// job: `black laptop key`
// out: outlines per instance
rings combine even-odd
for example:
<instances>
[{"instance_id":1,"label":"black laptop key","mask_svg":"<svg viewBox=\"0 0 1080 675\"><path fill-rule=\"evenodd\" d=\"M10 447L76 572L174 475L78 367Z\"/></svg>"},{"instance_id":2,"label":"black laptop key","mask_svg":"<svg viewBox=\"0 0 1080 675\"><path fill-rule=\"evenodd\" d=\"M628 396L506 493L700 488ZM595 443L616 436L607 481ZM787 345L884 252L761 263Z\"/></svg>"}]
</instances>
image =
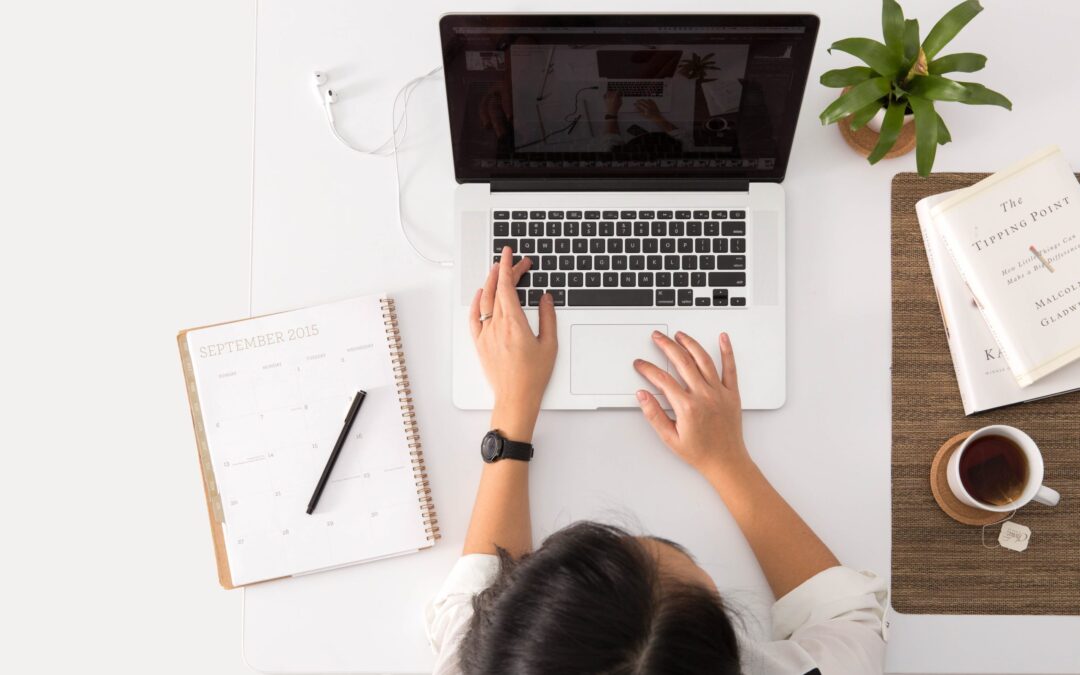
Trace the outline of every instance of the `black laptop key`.
<instances>
[{"instance_id":1,"label":"black laptop key","mask_svg":"<svg viewBox=\"0 0 1080 675\"><path fill-rule=\"evenodd\" d=\"M629 289L605 288L603 289L570 289L568 296L568 305L573 306L653 306L653 291L649 289Z\"/></svg>"},{"instance_id":2,"label":"black laptop key","mask_svg":"<svg viewBox=\"0 0 1080 675\"><path fill-rule=\"evenodd\" d=\"M604 271L610 269L610 256L604 255L598 255L594 256L593 263L596 270Z\"/></svg>"},{"instance_id":3,"label":"black laptop key","mask_svg":"<svg viewBox=\"0 0 1080 675\"><path fill-rule=\"evenodd\" d=\"M707 297L700 297L695 299L695 306L706 307L711 305L711 300Z\"/></svg>"},{"instance_id":4,"label":"black laptop key","mask_svg":"<svg viewBox=\"0 0 1080 675\"><path fill-rule=\"evenodd\" d=\"M646 257L646 265L647 269L652 270L659 270L663 269L663 258L658 255L650 255Z\"/></svg>"},{"instance_id":5,"label":"black laptop key","mask_svg":"<svg viewBox=\"0 0 1080 675\"><path fill-rule=\"evenodd\" d=\"M669 232L670 236L676 237L680 237L684 235L685 231L685 223L682 221L671 221L669 224Z\"/></svg>"},{"instance_id":6,"label":"black laptop key","mask_svg":"<svg viewBox=\"0 0 1080 675\"><path fill-rule=\"evenodd\" d=\"M655 285L659 287L671 287L672 283L672 276L670 272L657 272L655 275Z\"/></svg>"},{"instance_id":7,"label":"black laptop key","mask_svg":"<svg viewBox=\"0 0 1080 675\"><path fill-rule=\"evenodd\" d=\"M728 218L728 212L725 210L712 210L711 217L718 220Z\"/></svg>"},{"instance_id":8,"label":"black laptop key","mask_svg":"<svg viewBox=\"0 0 1080 675\"><path fill-rule=\"evenodd\" d=\"M549 277L550 286L554 288L559 287L566 287L566 274L563 272L552 272Z\"/></svg>"},{"instance_id":9,"label":"black laptop key","mask_svg":"<svg viewBox=\"0 0 1080 675\"><path fill-rule=\"evenodd\" d=\"M495 237L508 237L510 233L509 221L495 221L493 227L493 232Z\"/></svg>"},{"instance_id":10,"label":"black laptop key","mask_svg":"<svg viewBox=\"0 0 1080 675\"><path fill-rule=\"evenodd\" d=\"M590 252L596 254L600 254L605 252L605 240L603 239L598 238L590 240Z\"/></svg>"},{"instance_id":11,"label":"black laptop key","mask_svg":"<svg viewBox=\"0 0 1080 675\"><path fill-rule=\"evenodd\" d=\"M705 219L710 217L710 212L707 210L693 210L693 218L698 219Z\"/></svg>"},{"instance_id":12,"label":"black laptop key","mask_svg":"<svg viewBox=\"0 0 1080 675\"><path fill-rule=\"evenodd\" d=\"M687 236L694 237L701 237L703 230L703 226L701 221L691 221L687 223L686 232Z\"/></svg>"},{"instance_id":13,"label":"black laptop key","mask_svg":"<svg viewBox=\"0 0 1080 675\"><path fill-rule=\"evenodd\" d=\"M512 219L517 220L526 220L529 216L527 211L521 210L513 210L512 213Z\"/></svg>"},{"instance_id":14,"label":"black laptop key","mask_svg":"<svg viewBox=\"0 0 1080 675\"><path fill-rule=\"evenodd\" d=\"M512 239L495 239L493 242L493 253L501 253L504 247L507 246L511 247L511 251L516 251L516 240Z\"/></svg>"},{"instance_id":15,"label":"black laptop key","mask_svg":"<svg viewBox=\"0 0 1080 675\"><path fill-rule=\"evenodd\" d=\"M619 239L612 239L607 242L607 249L609 253L623 253L623 240Z\"/></svg>"},{"instance_id":16,"label":"black laptop key","mask_svg":"<svg viewBox=\"0 0 1080 675\"><path fill-rule=\"evenodd\" d=\"M746 276L745 272L709 272L709 287L743 287L746 283Z\"/></svg>"},{"instance_id":17,"label":"black laptop key","mask_svg":"<svg viewBox=\"0 0 1080 675\"><path fill-rule=\"evenodd\" d=\"M680 288L684 288L689 287L689 273L685 272L674 272L673 275L673 285Z\"/></svg>"},{"instance_id":18,"label":"black laptop key","mask_svg":"<svg viewBox=\"0 0 1080 675\"><path fill-rule=\"evenodd\" d=\"M584 284L584 274L580 272L572 272L568 274L568 285L571 287L582 287Z\"/></svg>"},{"instance_id":19,"label":"black laptop key","mask_svg":"<svg viewBox=\"0 0 1080 675\"><path fill-rule=\"evenodd\" d=\"M571 243L569 239L561 238L555 241L554 249L556 253L564 254L566 253L570 253L571 249Z\"/></svg>"},{"instance_id":20,"label":"black laptop key","mask_svg":"<svg viewBox=\"0 0 1080 675\"><path fill-rule=\"evenodd\" d=\"M728 253L728 240L721 238L717 238L712 240L713 244L713 253Z\"/></svg>"},{"instance_id":21,"label":"black laptop key","mask_svg":"<svg viewBox=\"0 0 1080 675\"><path fill-rule=\"evenodd\" d=\"M573 255L563 255L558 257L558 269L564 271L569 271L575 269L575 261Z\"/></svg>"},{"instance_id":22,"label":"black laptop key","mask_svg":"<svg viewBox=\"0 0 1080 675\"><path fill-rule=\"evenodd\" d=\"M614 221L601 221L599 224L599 236L604 237L610 237L614 236Z\"/></svg>"},{"instance_id":23,"label":"black laptop key","mask_svg":"<svg viewBox=\"0 0 1080 675\"><path fill-rule=\"evenodd\" d=\"M529 236L536 237L543 236L544 232L544 222L540 221L529 221L528 228Z\"/></svg>"},{"instance_id":24,"label":"black laptop key","mask_svg":"<svg viewBox=\"0 0 1080 675\"><path fill-rule=\"evenodd\" d=\"M674 289L658 289L656 292L656 306L674 306L676 299L676 293Z\"/></svg>"},{"instance_id":25,"label":"black laptop key","mask_svg":"<svg viewBox=\"0 0 1080 675\"><path fill-rule=\"evenodd\" d=\"M694 240L690 238L680 238L677 242L677 251L680 253L689 253L694 251Z\"/></svg>"},{"instance_id":26,"label":"black laptop key","mask_svg":"<svg viewBox=\"0 0 1080 675\"><path fill-rule=\"evenodd\" d=\"M617 287L619 284L619 277L618 273L614 272L606 272L602 274L603 278L603 287Z\"/></svg>"},{"instance_id":27,"label":"black laptop key","mask_svg":"<svg viewBox=\"0 0 1080 675\"><path fill-rule=\"evenodd\" d=\"M564 211L560 210L553 210L548 212L547 218L555 220L560 220L564 218Z\"/></svg>"},{"instance_id":28,"label":"black laptop key","mask_svg":"<svg viewBox=\"0 0 1080 675\"><path fill-rule=\"evenodd\" d=\"M597 234L597 223L594 221L583 221L581 224L581 236L590 237L595 237Z\"/></svg>"},{"instance_id":29,"label":"black laptop key","mask_svg":"<svg viewBox=\"0 0 1080 675\"><path fill-rule=\"evenodd\" d=\"M602 217L605 219L609 219L613 220L619 218L619 212L615 210L604 210L602 213Z\"/></svg>"},{"instance_id":30,"label":"black laptop key","mask_svg":"<svg viewBox=\"0 0 1080 675\"><path fill-rule=\"evenodd\" d=\"M683 255L681 259L681 269L686 270L697 270L697 256L693 254L689 254L687 255Z\"/></svg>"},{"instance_id":31,"label":"black laptop key","mask_svg":"<svg viewBox=\"0 0 1080 675\"><path fill-rule=\"evenodd\" d=\"M731 251L734 253L746 253L746 240L743 238L735 238L731 240Z\"/></svg>"},{"instance_id":32,"label":"black laptop key","mask_svg":"<svg viewBox=\"0 0 1080 675\"><path fill-rule=\"evenodd\" d=\"M579 235L580 227L580 222L576 221L565 221L563 224L563 236L572 237L576 237Z\"/></svg>"},{"instance_id":33,"label":"black laptop key","mask_svg":"<svg viewBox=\"0 0 1080 675\"><path fill-rule=\"evenodd\" d=\"M717 221L706 221L704 224L704 235L708 237L715 237L719 236L720 232L720 223Z\"/></svg>"},{"instance_id":34,"label":"black laptop key","mask_svg":"<svg viewBox=\"0 0 1080 675\"><path fill-rule=\"evenodd\" d=\"M709 239L702 238L694 239L694 251L697 253L709 253L711 250L711 244Z\"/></svg>"},{"instance_id":35,"label":"black laptop key","mask_svg":"<svg viewBox=\"0 0 1080 675\"><path fill-rule=\"evenodd\" d=\"M710 254L706 254L704 255L700 255L698 261L698 269L703 270L710 271L715 269L716 257Z\"/></svg>"},{"instance_id":36,"label":"black laptop key","mask_svg":"<svg viewBox=\"0 0 1080 675\"><path fill-rule=\"evenodd\" d=\"M615 234L620 237L627 237L631 236L632 230L632 223L629 221L618 221L616 224Z\"/></svg>"},{"instance_id":37,"label":"black laptop key","mask_svg":"<svg viewBox=\"0 0 1080 675\"><path fill-rule=\"evenodd\" d=\"M551 255L546 255L541 257L541 268L546 271L556 270L558 266L557 258Z\"/></svg>"},{"instance_id":38,"label":"black laptop key","mask_svg":"<svg viewBox=\"0 0 1080 675\"><path fill-rule=\"evenodd\" d=\"M655 212L651 210L643 210L638 212L638 218L646 219L647 220L655 218Z\"/></svg>"},{"instance_id":39,"label":"black laptop key","mask_svg":"<svg viewBox=\"0 0 1080 675\"><path fill-rule=\"evenodd\" d=\"M597 272L588 272L585 276L585 285L588 287L599 287L602 281L601 274Z\"/></svg>"},{"instance_id":40,"label":"black laptop key","mask_svg":"<svg viewBox=\"0 0 1080 675\"><path fill-rule=\"evenodd\" d=\"M671 253L675 252L676 248L676 240L672 238L665 238L660 240L660 252L665 253Z\"/></svg>"},{"instance_id":41,"label":"black laptop key","mask_svg":"<svg viewBox=\"0 0 1080 675\"><path fill-rule=\"evenodd\" d=\"M612 269L617 270L626 270L628 267L628 257L624 255L616 255L612 257Z\"/></svg>"},{"instance_id":42,"label":"black laptop key","mask_svg":"<svg viewBox=\"0 0 1080 675\"><path fill-rule=\"evenodd\" d=\"M641 270L645 269L645 257L640 255L634 255L629 257L629 270Z\"/></svg>"},{"instance_id":43,"label":"black laptop key","mask_svg":"<svg viewBox=\"0 0 1080 675\"><path fill-rule=\"evenodd\" d=\"M552 296L554 306L564 306L566 303L566 290L560 288L549 291Z\"/></svg>"},{"instance_id":44,"label":"black laptop key","mask_svg":"<svg viewBox=\"0 0 1080 675\"><path fill-rule=\"evenodd\" d=\"M634 287L636 284L636 274L633 272L622 272L619 276L619 285L622 287Z\"/></svg>"},{"instance_id":45,"label":"black laptop key","mask_svg":"<svg viewBox=\"0 0 1080 675\"><path fill-rule=\"evenodd\" d=\"M515 237L520 237L527 236L527 225L525 221L511 221L511 235Z\"/></svg>"},{"instance_id":46,"label":"black laptop key","mask_svg":"<svg viewBox=\"0 0 1080 675\"><path fill-rule=\"evenodd\" d=\"M637 285L644 287L651 287L653 284L653 272L639 272L637 275Z\"/></svg>"},{"instance_id":47,"label":"black laptop key","mask_svg":"<svg viewBox=\"0 0 1080 675\"><path fill-rule=\"evenodd\" d=\"M678 270L680 263L680 257L677 255L665 255L663 259L664 259L664 270Z\"/></svg>"},{"instance_id":48,"label":"black laptop key","mask_svg":"<svg viewBox=\"0 0 1080 675\"><path fill-rule=\"evenodd\" d=\"M675 213L675 218L682 220L684 220L692 218L692 212L688 210L677 210Z\"/></svg>"},{"instance_id":49,"label":"black laptop key","mask_svg":"<svg viewBox=\"0 0 1080 675\"><path fill-rule=\"evenodd\" d=\"M553 252L553 240L549 238L542 238L537 241L537 252L543 254L549 254Z\"/></svg>"},{"instance_id":50,"label":"black laptop key","mask_svg":"<svg viewBox=\"0 0 1080 675\"><path fill-rule=\"evenodd\" d=\"M724 221L722 224L722 234L726 237L741 237L746 235L746 225L745 221Z\"/></svg>"},{"instance_id":51,"label":"black laptop key","mask_svg":"<svg viewBox=\"0 0 1080 675\"><path fill-rule=\"evenodd\" d=\"M728 216L732 219L746 219L746 212L743 210L732 210Z\"/></svg>"},{"instance_id":52,"label":"black laptop key","mask_svg":"<svg viewBox=\"0 0 1080 675\"><path fill-rule=\"evenodd\" d=\"M735 306L739 307L746 306L746 298L739 296L737 297L733 295L730 299L731 306Z\"/></svg>"},{"instance_id":53,"label":"black laptop key","mask_svg":"<svg viewBox=\"0 0 1080 675\"><path fill-rule=\"evenodd\" d=\"M530 272L532 280L531 286L535 288L544 288L548 286L549 282L549 275L545 272Z\"/></svg>"},{"instance_id":54,"label":"black laptop key","mask_svg":"<svg viewBox=\"0 0 1080 675\"><path fill-rule=\"evenodd\" d=\"M657 253L659 249L658 241L653 238L643 240L642 244L643 252L646 253Z\"/></svg>"},{"instance_id":55,"label":"black laptop key","mask_svg":"<svg viewBox=\"0 0 1080 675\"><path fill-rule=\"evenodd\" d=\"M580 220L582 217L582 212L574 210L567 210L566 213L566 219L571 220Z\"/></svg>"},{"instance_id":56,"label":"black laptop key","mask_svg":"<svg viewBox=\"0 0 1080 675\"><path fill-rule=\"evenodd\" d=\"M527 302L527 298L526 289L518 288L516 292L518 297L519 303L524 306Z\"/></svg>"},{"instance_id":57,"label":"black laptop key","mask_svg":"<svg viewBox=\"0 0 1080 675\"><path fill-rule=\"evenodd\" d=\"M498 210L494 212L494 220L508 220L510 217L510 211L505 211Z\"/></svg>"},{"instance_id":58,"label":"black laptop key","mask_svg":"<svg viewBox=\"0 0 1080 675\"><path fill-rule=\"evenodd\" d=\"M536 270L540 268L540 257L536 255L528 255L523 257L529 258L531 264L529 269Z\"/></svg>"},{"instance_id":59,"label":"black laptop key","mask_svg":"<svg viewBox=\"0 0 1080 675\"><path fill-rule=\"evenodd\" d=\"M521 275L516 285L519 288L528 288L531 284L531 272L526 272Z\"/></svg>"},{"instance_id":60,"label":"black laptop key","mask_svg":"<svg viewBox=\"0 0 1080 675\"><path fill-rule=\"evenodd\" d=\"M707 274L704 272L693 272L690 276L691 278L690 282L692 287L705 287L707 284Z\"/></svg>"},{"instance_id":61,"label":"black laptop key","mask_svg":"<svg viewBox=\"0 0 1080 675\"><path fill-rule=\"evenodd\" d=\"M546 211L534 210L529 212L529 218L532 220L542 220L546 219Z\"/></svg>"},{"instance_id":62,"label":"black laptop key","mask_svg":"<svg viewBox=\"0 0 1080 675\"><path fill-rule=\"evenodd\" d=\"M592 269L592 260L591 256L584 255L580 255L576 257L576 269L586 271Z\"/></svg>"},{"instance_id":63,"label":"black laptop key","mask_svg":"<svg viewBox=\"0 0 1080 675\"><path fill-rule=\"evenodd\" d=\"M601 211L589 210L584 212L584 218L591 220L598 220L601 216Z\"/></svg>"},{"instance_id":64,"label":"black laptop key","mask_svg":"<svg viewBox=\"0 0 1080 675\"><path fill-rule=\"evenodd\" d=\"M657 212L656 218L662 220L669 220L674 217L672 211L665 210L661 210Z\"/></svg>"},{"instance_id":65,"label":"black laptop key","mask_svg":"<svg viewBox=\"0 0 1080 675\"><path fill-rule=\"evenodd\" d=\"M679 289L677 294L679 306L693 306L694 298L694 292L690 289Z\"/></svg>"},{"instance_id":66,"label":"black laptop key","mask_svg":"<svg viewBox=\"0 0 1080 675\"><path fill-rule=\"evenodd\" d=\"M630 238L625 241L625 251L628 253L641 253L641 240L636 238Z\"/></svg>"},{"instance_id":67,"label":"black laptop key","mask_svg":"<svg viewBox=\"0 0 1080 675\"><path fill-rule=\"evenodd\" d=\"M724 255L720 256L716 256L716 270L743 270L746 266L746 260L745 256L739 255Z\"/></svg>"},{"instance_id":68,"label":"black laptop key","mask_svg":"<svg viewBox=\"0 0 1080 675\"><path fill-rule=\"evenodd\" d=\"M624 210L620 212L620 218L627 220L633 220L639 217L636 211L628 210Z\"/></svg>"},{"instance_id":69,"label":"black laptop key","mask_svg":"<svg viewBox=\"0 0 1080 675\"><path fill-rule=\"evenodd\" d=\"M649 222L645 221L635 221L633 225L633 235L636 237L644 237L649 235Z\"/></svg>"},{"instance_id":70,"label":"black laptop key","mask_svg":"<svg viewBox=\"0 0 1080 675\"><path fill-rule=\"evenodd\" d=\"M557 237L562 236L562 223L557 221L548 221L546 225L546 232L547 236L552 237Z\"/></svg>"},{"instance_id":71,"label":"black laptop key","mask_svg":"<svg viewBox=\"0 0 1080 675\"><path fill-rule=\"evenodd\" d=\"M653 237L659 237L666 236L667 232L667 223L664 221L654 221L651 226L651 232Z\"/></svg>"},{"instance_id":72,"label":"black laptop key","mask_svg":"<svg viewBox=\"0 0 1080 675\"><path fill-rule=\"evenodd\" d=\"M576 254L582 254L588 252L588 240L581 238L576 238L572 240L572 252Z\"/></svg>"},{"instance_id":73,"label":"black laptop key","mask_svg":"<svg viewBox=\"0 0 1080 675\"><path fill-rule=\"evenodd\" d=\"M538 306L543 293L543 291L541 290L532 289L528 291L528 305L533 307Z\"/></svg>"}]
</instances>

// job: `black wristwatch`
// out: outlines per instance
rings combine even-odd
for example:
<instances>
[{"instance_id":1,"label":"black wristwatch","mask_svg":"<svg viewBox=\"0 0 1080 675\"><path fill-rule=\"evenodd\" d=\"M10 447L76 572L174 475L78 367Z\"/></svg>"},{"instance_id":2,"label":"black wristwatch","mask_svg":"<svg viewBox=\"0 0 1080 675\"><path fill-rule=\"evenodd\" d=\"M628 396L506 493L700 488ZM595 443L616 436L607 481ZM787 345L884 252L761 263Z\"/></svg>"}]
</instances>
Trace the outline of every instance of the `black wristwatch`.
<instances>
[{"instance_id":1,"label":"black wristwatch","mask_svg":"<svg viewBox=\"0 0 1080 675\"><path fill-rule=\"evenodd\" d=\"M498 430L491 430L484 436L481 446L481 456L486 463L490 463L504 459L511 459L523 461L530 461L534 453L534 447L529 443L519 442L505 439Z\"/></svg>"}]
</instances>

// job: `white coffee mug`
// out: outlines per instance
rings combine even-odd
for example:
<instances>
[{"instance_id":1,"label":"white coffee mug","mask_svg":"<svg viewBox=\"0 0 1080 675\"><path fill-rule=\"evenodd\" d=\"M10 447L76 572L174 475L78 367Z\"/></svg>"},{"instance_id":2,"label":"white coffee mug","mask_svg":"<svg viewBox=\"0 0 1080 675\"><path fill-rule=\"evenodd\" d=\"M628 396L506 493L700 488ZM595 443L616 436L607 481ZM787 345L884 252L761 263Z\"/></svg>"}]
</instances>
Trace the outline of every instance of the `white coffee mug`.
<instances>
[{"instance_id":1,"label":"white coffee mug","mask_svg":"<svg viewBox=\"0 0 1080 675\"><path fill-rule=\"evenodd\" d=\"M955 496L965 504L978 509L994 512L1010 512L1020 508L1033 500L1045 505L1054 506L1060 502L1060 493L1042 484L1044 476L1044 463L1038 446L1026 433L1014 427L1003 425L985 426L971 434L951 456L947 468L947 477L950 488ZM989 504L976 499L968 493L960 478L960 463L962 455L973 442L980 438L994 435L1009 439L1019 447L1025 455L1028 467L1027 481L1019 497L1010 503L1002 505Z\"/></svg>"}]
</instances>

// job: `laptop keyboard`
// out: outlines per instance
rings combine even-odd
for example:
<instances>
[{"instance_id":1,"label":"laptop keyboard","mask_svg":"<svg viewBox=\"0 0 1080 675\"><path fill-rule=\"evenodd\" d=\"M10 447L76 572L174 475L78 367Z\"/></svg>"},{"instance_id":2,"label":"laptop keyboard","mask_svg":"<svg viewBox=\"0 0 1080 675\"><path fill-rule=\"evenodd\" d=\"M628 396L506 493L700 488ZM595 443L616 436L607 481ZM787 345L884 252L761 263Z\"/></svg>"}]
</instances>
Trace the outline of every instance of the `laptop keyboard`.
<instances>
[{"instance_id":1,"label":"laptop keyboard","mask_svg":"<svg viewBox=\"0 0 1080 675\"><path fill-rule=\"evenodd\" d=\"M551 292L556 306L605 307L746 307L747 263L746 212L742 210L541 210L493 211L493 262L497 262L504 246L512 247L515 263L527 256L533 262L516 287L522 306L537 307L543 292Z\"/></svg>"},{"instance_id":2,"label":"laptop keyboard","mask_svg":"<svg viewBox=\"0 0 1080 675\"><path fill-rule=\"evenodd\" d=\"M612 91L617 92L624 97L630 98L651 97L655 98L662 97L664 93L664 82L661 80L625 80L621 81L608 81L607 86L607 91Z\"/></svg>"}]
</instances>

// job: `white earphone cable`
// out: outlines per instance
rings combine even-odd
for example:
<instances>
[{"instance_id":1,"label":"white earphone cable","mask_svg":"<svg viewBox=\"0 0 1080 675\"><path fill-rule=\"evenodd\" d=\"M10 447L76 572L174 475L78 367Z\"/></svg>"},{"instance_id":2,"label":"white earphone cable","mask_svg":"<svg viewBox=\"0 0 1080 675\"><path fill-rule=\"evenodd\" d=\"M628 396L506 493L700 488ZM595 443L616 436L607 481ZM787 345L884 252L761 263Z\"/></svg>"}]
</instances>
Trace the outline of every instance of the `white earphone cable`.
<instances>
[{"instance_id":1,"label":"white earphone cable","mask_svg":"<svg viewBox=\"0 0 1080 675\"><path fill-rule=\"evenodd\" d=\"M392 114L392 134L386 141L371 150L358 147L342 136L337 129L332 107L335 97L332 90L328 89L324 95L321 89L321 83L326 80L324 75L316 74L316 87L324 106L329 127L334 137L346 147L358 153L386 158L393 155L395 167L395 183L397 195L397 208L400 231L404 240L417 256L429 263L443 267L453 267L453 262L449 260L439 260L426 255L416 246L408 232L408 224L405 216L398 154L400 144L404 142L408 127L408 104L412 94L423 81L440 72L443 68L437 67L427 73L409 81L399 89L394 99ZM397 113L400 101L401 113Z\"/></svg>"}]
</instances>

